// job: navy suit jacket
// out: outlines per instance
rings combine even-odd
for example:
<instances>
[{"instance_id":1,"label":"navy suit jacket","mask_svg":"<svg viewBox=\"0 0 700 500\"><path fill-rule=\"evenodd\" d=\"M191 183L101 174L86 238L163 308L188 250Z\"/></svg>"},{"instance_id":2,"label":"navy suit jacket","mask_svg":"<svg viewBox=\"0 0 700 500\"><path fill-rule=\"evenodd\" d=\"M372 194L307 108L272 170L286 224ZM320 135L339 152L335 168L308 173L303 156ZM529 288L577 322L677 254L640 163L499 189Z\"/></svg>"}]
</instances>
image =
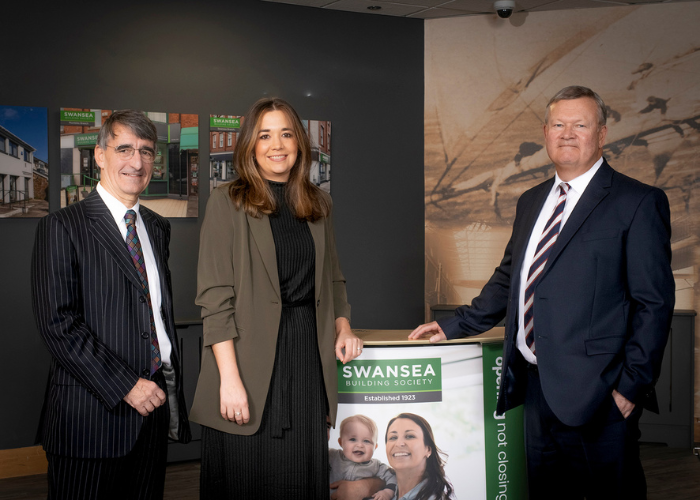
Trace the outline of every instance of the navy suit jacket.
<instances>
[{"instance_id":1,"label":"navy suit jacket","mask_svg":"<svg viewBox=\"0 0 700 500\"><path fill-rule=\"evenodd\" d=\"M587 422L614 388L632 402L653 409L657 404L653 388L659 373L675 302L675 286L671 268L670 213L667 197L662 190L644 184L615 171L605 161L590 182L560 233L534 293L535 342L542 390L549 406L563 423L574 426ZM520 273L531 232L553 183L553 178L523 193L518 202L512 235L499 266L472 305L458 308L455 317L437 321L449 339L476 334L495 326L505 316L504 363L497 409L501 413L523 403L526 381L523 358L517 351L515 340L518 329Z\"/></svg>"},{"instance_id":2,"label":"navy suit jacket","mask_svg":"<svg viewBox=\"0 0 700 500\"><path fill-rule=\"evenodd\" d=\"M137 273L115 221L99 194L94 190L85 200L42 218L38 224L32 260L32 289L34 314L38 328L52 356L50 375L39 432L44 449L50 453L77 458L111 458L123 456L131 450L139 434L144 418L122 399L141 378L150 379L150 319L148 303ZM171 280L168 266L170 226L167 220L142 206L140 211L152 245L160 277L164 323L173 348L171 360L176 372L180 414L179 440L189 442L190 433L183 393L172 303Z\"/></svg>"}]
</instances>

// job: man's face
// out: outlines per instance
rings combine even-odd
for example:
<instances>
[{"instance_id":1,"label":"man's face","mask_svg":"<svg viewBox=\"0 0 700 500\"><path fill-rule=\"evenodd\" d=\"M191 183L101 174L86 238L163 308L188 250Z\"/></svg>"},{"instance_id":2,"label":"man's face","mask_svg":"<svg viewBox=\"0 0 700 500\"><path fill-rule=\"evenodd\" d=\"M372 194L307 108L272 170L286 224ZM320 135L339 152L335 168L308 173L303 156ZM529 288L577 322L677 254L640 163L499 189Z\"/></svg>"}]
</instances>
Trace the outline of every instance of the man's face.
<instances>
[{"instance_id":1,"label":"man's face","mask_svg":"<svg viewBox=\"0 0 700 500\"><path fill-rule=\"evenodd\" d=\"M597 105L594 100L587 97L576 99L559 101L550 106L548 122L544 126L544 131L547 153L555 165L558 174L563 181L569 181L588 171L602 155L602 151L608 127L598 125Z\"/></svg>"},{"instance_id":2,"label":"man's face","mask_svg":"<svg viewBox=\"0 0 700 500\"><path fill-rule=\"evenodd\" d=\"M101 175L100 182L107 191L124 204L127 208L131 208L138 200L139 196L147 186L152 176L153 163L143 163L140 152L135 150L133 157L127 160L122 159L117 152L121 148L129 146L135 149L148 148L155 150L155 146L152 141L138 138L129 128L117 123L114 128L115 137L109 137L106 150L96 146L95 151L95 158L101 169Z\"/></svg>"}]
</instances>

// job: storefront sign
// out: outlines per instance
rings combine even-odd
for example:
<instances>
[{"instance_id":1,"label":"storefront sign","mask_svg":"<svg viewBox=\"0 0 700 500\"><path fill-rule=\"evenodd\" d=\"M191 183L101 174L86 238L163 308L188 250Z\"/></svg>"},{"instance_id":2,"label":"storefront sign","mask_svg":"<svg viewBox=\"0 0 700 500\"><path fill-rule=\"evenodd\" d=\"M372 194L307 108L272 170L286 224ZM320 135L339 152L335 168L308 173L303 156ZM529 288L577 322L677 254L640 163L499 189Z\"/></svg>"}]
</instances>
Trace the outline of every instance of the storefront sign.
<instances>
[{"instance_id":1,"label":"storefront sign","mask_svg":"<svg viewBox=\"0 0 700 500\"><path fill-rule=\"evenodd\" d=\"M222 131L227 132L236 132L240 131L241 122L241 118L239 117L230 118L226 117L216 117L210 116L210 132L218 132Z\"/></svg>"},{"instance_id":2,"label":"storefront sign","mask_svg":"<svg viewBox=\"0 0 700 500\"><path fill-rule=\"evenodd\" d=\"M96 123L95 112L89 111L76 111L60 110L60 119L61 125L95 126L97 126Z\"/></svg>"},{"instance_id":3,"label":"storefront sign","mask_svg":"<svg viewBox=\"0 0 700 500\"><path fill-rule=\"evenodd\" d=\"M86 134L76 134L72 137L74 137L74 147L78 148L81 147L94 147L97 143L98 133L88 133Z\"/></svg>"}]
</instances>

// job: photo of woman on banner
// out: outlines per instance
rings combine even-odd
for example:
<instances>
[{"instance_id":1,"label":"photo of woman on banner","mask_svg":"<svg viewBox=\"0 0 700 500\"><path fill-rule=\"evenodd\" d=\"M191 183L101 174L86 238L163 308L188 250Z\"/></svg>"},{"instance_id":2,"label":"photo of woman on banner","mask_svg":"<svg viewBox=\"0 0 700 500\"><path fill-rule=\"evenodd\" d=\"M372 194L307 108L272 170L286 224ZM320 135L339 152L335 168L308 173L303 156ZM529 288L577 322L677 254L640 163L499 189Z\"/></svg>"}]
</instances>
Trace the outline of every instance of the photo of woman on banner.
<instances>
[{"instance_id":1,"label":"photo of woman on banner","mask_svg":"<svg viewBox=\"0 0 700 500\"><path fill-rule=\"evenodd\" d=\"M385 438L386 454L390 465L396 473L397 487L394 500L440 500L452 498L453 489L444 472L445 460L440 456L445 454L437 447L431 426L423 417L412 413L401 413L388 422Z\"/></svg>"}]
</instances>

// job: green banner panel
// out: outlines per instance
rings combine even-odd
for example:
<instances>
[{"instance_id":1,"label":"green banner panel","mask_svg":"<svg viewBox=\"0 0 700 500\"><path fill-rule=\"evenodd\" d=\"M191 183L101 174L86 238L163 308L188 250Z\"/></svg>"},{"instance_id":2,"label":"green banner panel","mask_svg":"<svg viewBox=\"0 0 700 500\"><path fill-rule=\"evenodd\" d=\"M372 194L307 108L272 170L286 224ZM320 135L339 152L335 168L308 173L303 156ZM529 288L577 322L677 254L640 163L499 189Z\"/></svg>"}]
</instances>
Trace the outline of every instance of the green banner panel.
<instances>
[{"instance_id":1,"label":"green banner panel","mask_svg":"<svg viewBox=\"0 0 700 500\"><path fill-rule=\"evenodd\" d=\"M499 344L483 344L484 416L486 479L487 498L498 500L523 500L528 499L525 455L522 406L511 410L500 416L496 415L496 407L501 379L503 345Z\"/></svg>"}]
</instances>

